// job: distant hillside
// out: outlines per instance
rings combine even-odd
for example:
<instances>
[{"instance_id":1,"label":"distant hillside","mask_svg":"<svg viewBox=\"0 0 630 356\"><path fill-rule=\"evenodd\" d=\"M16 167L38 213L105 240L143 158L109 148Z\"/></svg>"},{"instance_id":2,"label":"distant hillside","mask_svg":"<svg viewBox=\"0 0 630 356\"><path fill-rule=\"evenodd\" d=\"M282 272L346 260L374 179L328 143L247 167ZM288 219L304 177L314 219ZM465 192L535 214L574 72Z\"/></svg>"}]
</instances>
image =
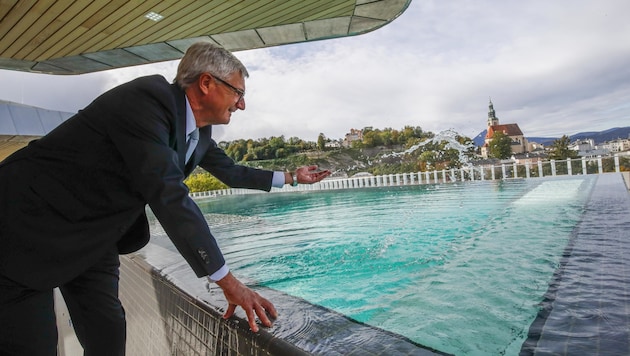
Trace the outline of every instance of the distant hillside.
<instances>
[{"instance_id":1,"label":"distant hillside","mask_svg":"<svg viewBox=\"0 0 630 356\"><path fill-rule=\"evenodd\" d=\"M630 137L630 125L629 127L613 128L598 132L583 132L572 135L569 136L571 141L583 139L593 139L596 145L598 144L620 138L623 139ZM527 137L528 141L542 144L546 146L551 145L556 140L561 137ZM476 146L483 146L487 130L482 130L473 140Z\"/></svg>"}]
</instances>

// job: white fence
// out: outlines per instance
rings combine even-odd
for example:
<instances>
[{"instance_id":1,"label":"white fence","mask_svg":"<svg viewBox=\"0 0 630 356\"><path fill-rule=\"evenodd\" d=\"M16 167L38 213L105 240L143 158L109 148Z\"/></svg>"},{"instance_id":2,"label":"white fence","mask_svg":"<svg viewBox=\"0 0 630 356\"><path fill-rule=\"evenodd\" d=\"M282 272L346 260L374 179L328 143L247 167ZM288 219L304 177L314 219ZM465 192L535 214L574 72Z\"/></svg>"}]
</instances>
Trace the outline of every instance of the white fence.
<instances>
[{"instance_id":1,"label":"white fence","mask_svg":"<svg viewBox=\"0 0 630 356\"><path fill-rule=\"evenodd\" d=\"M455 169L449 169L420 172L404 173L374 176L368 176L344 178L329 178L317 183L294 186L286 186L282 188L272 188L271 192L283 192L312 191L374 187L427 184L436 184L463 181L488 180L541 177L547 176L599 174L605 173L603 159L601 156L594 158L569 159L558 161L553 160L532 162L528 161L522 164L515 162L498 165L472 166ZM225 189L203 192L191 193L190 196L194 198L200 198L230 195L255 194L262 191L240 188ZM614 172L620 173L620 162L618 154L613 156Z\"/></svg>"}]
</instances>

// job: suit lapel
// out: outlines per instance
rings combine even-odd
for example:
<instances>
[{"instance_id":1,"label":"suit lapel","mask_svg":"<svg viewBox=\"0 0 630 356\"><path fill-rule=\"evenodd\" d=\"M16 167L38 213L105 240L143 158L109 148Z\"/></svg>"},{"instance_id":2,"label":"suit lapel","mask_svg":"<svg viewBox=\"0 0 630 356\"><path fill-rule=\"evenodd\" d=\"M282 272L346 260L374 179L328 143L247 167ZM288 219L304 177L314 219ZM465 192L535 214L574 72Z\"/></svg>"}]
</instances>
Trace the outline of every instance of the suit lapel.
<instances>
[{"instance_id":1,"label":"suit lapel","mask_svg":"<svg viewBox=\"0 0 630 356\"><path fill-rule=\"evenodd\" d=\"M176 102L177 112L174 122L175 128L175 133L174 142L171 142L171 146L176 150L180 166L183 170L185 164L186 144L186 112L185 93L180 87L172 83L171 88L173 91Z\"/></svg>"}]
</instances>

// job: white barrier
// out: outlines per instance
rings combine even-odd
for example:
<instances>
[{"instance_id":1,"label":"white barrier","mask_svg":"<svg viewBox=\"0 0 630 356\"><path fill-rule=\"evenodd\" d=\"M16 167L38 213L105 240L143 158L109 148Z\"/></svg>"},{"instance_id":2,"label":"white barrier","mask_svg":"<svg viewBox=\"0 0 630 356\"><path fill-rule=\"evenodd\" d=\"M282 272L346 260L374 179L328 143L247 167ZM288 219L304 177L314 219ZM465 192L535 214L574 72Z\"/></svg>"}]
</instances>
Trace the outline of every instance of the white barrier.
<instances>
[{"instance_id":1,"label":"white barrier","mask_svg":"<svg viewBox=\"0 0 630 356\"><path fill-rule=\"evenodd\" d=\"M435 184L462 181L486 180L488 176L490 180L505 179L544 177L544 165L550 165L551 176L562 175L588 174L588 166L597 164L597 173L590 174L604 174L603 168L602 157L598 156L597 158L591 159L584 158L562 161L551 160L547 162L538 161L536 166L531 165L529 161L519 166L515 161L510 164L504 163L498 166L493 165L464 167L457 169L450 169L448 174L446 170L436 171L438 170L413 173L403 173L373 176L341 178L328 178L320 182L312 184L301 184L295 187L291 186L286 186L282 188L272 188L271 193L347 189L408 185ZM231 195L256 194L262 191L240 188L233 188L203 192L190 193L192 198L201 198ZM618 155L614 155L615 172L620 173L620 163ZM581 172L573 170L573 162L581 162ZM520 166L524 174L519 173ZM500 169L498 176L496 169Z\"/></svg>"}]
</instances>

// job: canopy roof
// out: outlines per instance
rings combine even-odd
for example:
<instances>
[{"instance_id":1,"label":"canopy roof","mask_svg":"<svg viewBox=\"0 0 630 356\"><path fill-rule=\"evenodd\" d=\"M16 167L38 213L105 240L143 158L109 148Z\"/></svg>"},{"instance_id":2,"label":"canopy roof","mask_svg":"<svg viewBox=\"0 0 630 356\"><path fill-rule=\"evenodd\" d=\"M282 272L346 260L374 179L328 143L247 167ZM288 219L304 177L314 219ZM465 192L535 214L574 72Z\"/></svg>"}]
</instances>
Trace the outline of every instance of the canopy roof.
<instances>
[{"instance_id":1,"label":"canopy roof","mask_svg":"<svg viewBox=\"0 0 630 356\"><path fill-rule=\"evenodd\" d=\"M411 0L309 0L289 1L267 0L246 1L194 0L162 1L158 0L132 1L115 0L105 1L2 0L0 11L0 69L57 74L77 74L169 60L179 59L190 44L200 40L212 41L232 51L242 50L362 34L381 27L398 17L407 7Z\"/></svg>"}]
</instances>

